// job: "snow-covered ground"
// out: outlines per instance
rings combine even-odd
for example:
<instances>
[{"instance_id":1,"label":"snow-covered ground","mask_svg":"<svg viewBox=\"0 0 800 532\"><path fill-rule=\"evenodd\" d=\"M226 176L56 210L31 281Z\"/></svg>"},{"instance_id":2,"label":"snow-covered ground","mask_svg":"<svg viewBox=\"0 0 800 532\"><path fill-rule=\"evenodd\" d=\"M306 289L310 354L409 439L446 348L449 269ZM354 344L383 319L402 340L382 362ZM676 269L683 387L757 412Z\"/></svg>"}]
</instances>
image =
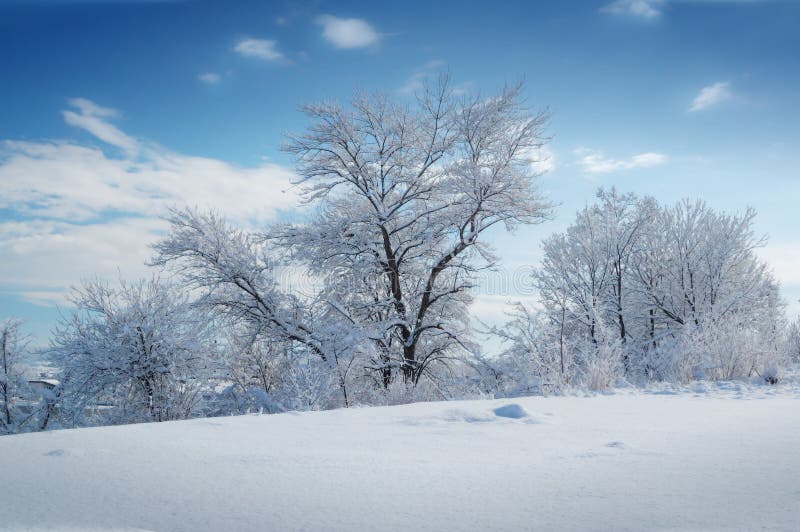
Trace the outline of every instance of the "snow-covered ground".
<instances>
[{"instance_id":1,"label":"snow-covered ground","mask_svg":"<svg viewBox=\"0 0 800 532\"><path fill-rule=\"evenodd\" d=\"M52 529L83 530L362 530L800 530L800 392L796 386L755 387L738 384L700 385L678 390L623 391L607 395L434 403L267 416L247 416L52 432L0 438L0 530Z\"/></svg>"}]
</instances>

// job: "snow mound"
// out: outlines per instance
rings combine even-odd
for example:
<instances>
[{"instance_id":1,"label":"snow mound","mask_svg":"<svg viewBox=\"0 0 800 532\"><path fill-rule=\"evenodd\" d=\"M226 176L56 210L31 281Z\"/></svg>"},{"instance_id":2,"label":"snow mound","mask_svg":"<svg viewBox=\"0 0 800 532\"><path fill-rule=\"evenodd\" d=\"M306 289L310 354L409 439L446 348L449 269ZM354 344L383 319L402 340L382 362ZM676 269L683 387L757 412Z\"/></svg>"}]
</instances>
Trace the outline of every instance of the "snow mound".
<instances>
[{"instance_id":1,"label":"snow mound","mask_svg":"<svg viewBox=\"0 0 800 532\"><path fill-rule=\"evenodd\" d=\"M421 415L401 418L399 422L404 425L417 426L428 426L457 423L476 424L491 424L506 423L516 421L526 424L538 424L544 422L529 414L520 404L512 403L493 408L476 408L474 404L467 408L447 408Z\"/></svg>"},{"instance_id":2,"label":"snow mound","mask_svg":"<svg viewBox=\"0 0 800 532\"><path fill-rule=\"evenodd\" d=\"M515 419L520 419L525 418L529 416L528 412L520 405L515 403L504 405L493 410L494 414L499 417Z\"/></svg>"}]
</instances>

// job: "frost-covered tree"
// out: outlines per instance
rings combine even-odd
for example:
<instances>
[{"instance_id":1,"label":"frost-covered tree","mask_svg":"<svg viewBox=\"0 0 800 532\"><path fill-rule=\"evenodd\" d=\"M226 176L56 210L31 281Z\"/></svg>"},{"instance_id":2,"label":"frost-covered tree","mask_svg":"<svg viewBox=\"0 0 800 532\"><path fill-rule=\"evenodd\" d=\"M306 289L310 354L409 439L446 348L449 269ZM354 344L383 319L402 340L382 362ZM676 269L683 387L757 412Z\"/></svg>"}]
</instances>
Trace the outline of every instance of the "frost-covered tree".
<instances>
[{"instance_id":1,"label":"frost-covered tree","mask_svg":"<svg viewBox=\"0 0 800 532\"><path fill-rule=\"evenodd\" d=\"M329 351L322 336L314 333L310 326L314 321L314 305L282 290L274 274L280 260L264 244L263 234L251 234L233 227L215 213L203 213L190 209L173 211L169 219L171 231L168 237L154 245L156 255L151 263L157 266L172 265L180 274L186 287L200 290L204 304L236 323L246 326L251 334L261 333L301 344L325 360Z\"/></svg>"},{"instance_id":2,"label":"frost-covered tree","mask_svg":"<svg viewBox=\"0 0 800 532\"><path fill-rule=\"evenodd\" d=\"M354 370L358 359L348 353L334 353L334 358L329 361L321 359L312 352L298 347L296 343L266 338L260 335L249 336L240 330L232 329L223 348L222 367L219 373L221 381L231 383L216 399L213 412L224 414L255 411L278 412L289 410L321 409L352 405L354 398L357 374Z\"/></svg>"},{"instance_id":3,"label":"frost-covered tree","mask_svg":"<svg viewBox=\"0 0 800 532\"><path fill-rule=\"evenodd\" d=\"M663 228L651 247L660 249L650 260L656 259L660 264L648 264L647 268L658 273L658 283L641 287L641 292L654 312L655 324L653 358L647 364L656 373L680 371L677 377L684 380L693 375L702 375L714 378L727 378L750 375L773 363L768 361L785 324L778 286L765 264L756 257L755 251L764 241L753 233L754 210L749 209L742 214L718 213L700 201L683 201L673 206L663 208L659 220ZM710 344L720 345L709 338L731 338L733 334L743 335L737 350L725 350L736 362L726 362L714 355ZM671 340L683 336L682 353L669 346ZM698 357L686 368L690 353L699 351ZM753 334L760 349L743 348L753 344Z\"/></svg>"},{"instance_id":4,"label":"frost-covered tree","mask_svg":"<svg viewBox=\"0 0 800 532\"><path fill-rule=\"evenodd\" d=\"M363 331L350 321L344 321L338 307L318 296L290 293L279 281L280 275L297 266L266 244L264 235L247 233L232 226L215 214L186 209L173 212L170 218L172 229L169 237L154 246L157 254L152 264L171 265L179 274L185 287L200 294L199 305L211 311L214 318L221 318L227 327L227 370L234 381L244 383L242 371L256 377L268 368L287 372L293 361L308 360L306 355L313 355L319 363L313 364L318 374L324 366L328 372L338 374L336 379L344 404L348 404L347 380L356 360L371 348ZM250 405L254 396L267 397L249 383L246 387ZM239 386L239 392L244 393L246 389ZM275 359L267 363L266 356ZM238 363L235 356L243 357Z\"/></svg>"},{"instance_id":5,"label":"frost-covered tree","mask_svg":"<svg viewBox=\"0 0 800 532\"><path fill-rule=\"evenodd\" d=\"M509 319L503 326L490 328L488 332L499 338L506 347L498 357L487 357L479 356L473 365L482 379L491 381L485 388L486 393L498 393L502 395L519 395L535 393L544 393L560 390L574 372L574 352L561 326L563 321L558 320L550 321L545 313L536 311L521 303L516 303L507 314Z\"/></svg>"},{"instance_id":6,"label":"frost-covered tree","mask_svg":"<svg viewBox=\"0 0 800 532\"><path fill-rule=\"evenodd\" d=\"M0 434L8 434L43 430L47 427L55 407L59 388L35 390L26 377L26 370L30 370L30 357L33 353L29 348L29 338L22 333L22 321L15 319L0 320Z\"/></svg>"},{"instance_id":7,"label":"frost-covered tree","mask_svg":"<svg viewBox=\"0 0 800 532\"><path fill-rule=\"evenodd\" d=\"M310 198L320 202L320 216L311 226L281 228L278 232L284 245L317 274L324 275L329 298L335 299L355 323L370 325L370 332L384 357L383 368L398 366L405 380L417 382L432 362L452 354L452 349L467 341L467 308L476 270L493 265L495 260L481 235L495 224L515 225L543 221L549 207L534 190L531 153L543 145L546 114L530 114L520 100L520 86L508 87L493 97L454 98L445 78L440 84L419 95L416 107L408 108L379 95L357 97L348 110L336 104L309 105L304 110L313 123L305 133L291 137L286 149L295 155Z\"/></svg>"},{"instance_id":8,"label":"frost-covered tree","mask_svg":"<svg viewBox=\"0 0 800 532\"><path fill-rule=\"evenodd\" d=\"M121 282L117 288L99 281L91 282L74 291L71 301L78 310L62 321L54 336L50 355L63 368L61 410L66 425L97 422L118 423L180 419L194 415L207 385L213 352L208 317L199 313L184 294L155 279L132 283Z\"/></svg>"},{"instance_id":9,"label":"frost-covered tree","mask_svg":"<svg viewBox=\"0 0 800 532\"><path fill-rule=\"evenodd\" d=\"M0 321L0 434L14 433L24 430L31 422L34 414L35 407L30 400L31 392L28 387L21 362L26 350L25 342L20 330L21 324L20 320L9 319Z\"/></svg>"},{"instance_id":10,"label":"frost-covered tree","mask_svg":"<svg viewBox=\"0 0 800 532\"><path fill-rule=\"evenodd\" d=\"M354 356L358 356L357 366L377 375L376 382L387 387L399 374L404 382L416 384L423 375L430 375L435 362L445 360L470 343L468 308L476 272L497 262L483 236L493 226L539 223L549 214L549 206L534 189L537 173L532 163L545 138L546 113L530 113L521 99L521 86L507 87L492 97L454 96L446 78L419 94L413 105L400 104L383 95L357 96L348 107L333 103L309 105L303 109L311 122L305 133L290 136L285 149L296 157L307 201L315 206L315 217L310 223L277 226L252 234L235 230L215 216L188 211L174 213L171 234L156 246L155 265L175 264L188 285L204 289L205 300L228 317L249 325L252 332L300 345L343 374L343 364L352 369ZM313 276L320 290L310 298L287 293L276 280L275 266L302 268Z\"/></svg>"},{"instance_id":11,"label":"frost-covered tree","mask_svg":"<svg viewBox=\"0 0 800 532\"><path fill-rule=\"evenodd\" d=\"M789 327L787 337L787 348L791 361L795 363L800 363L800 318L793 321Z\"/></svg>"},{"instance_id":12,"label":"frost-covered tree","mask_svg":"<svg viewBox=\"0 0 800 532\"><path fill-rule=\"evenodd\" d=\"M646 247L649 226L656 212L655 203L651 198L638 199L634 194L620 194L614 189L607 191L601 189L598 193L599 204L596 208L596 214L600 220L600 225L604 229L602 235L609 258L611 275L611 304L609 320L617 331L617 336L620 344L627 345L630 334L630 329L636 324L627 322L628 317L641 311L634 280L631 271L639 256ZM631 366L628 353L623 351L623 360L627 372Z\"/></svg>"},{"instance_id":13,"label":"frost-covered tree","mask_svg":"<svg viewBox=\"0 0 800 532\"><path fill-rule=\"evenodd\" d=\"M256 336L249 336L231 331L222 350L224 354L221 358L219 372L230 385L220 393L214 406L220 415L253 411L265 411L270 412L282 410L273 398L275 393L282 383L282 377L290 360L286 346L276 342L260 339Z\"/></svg>"},{"instance_id":14,"label":"frost-covered tree","mask_svg":"<svg viewBox=\"0 0 800 532\"><path fill-rule=\"evenodd\" d=\"M753 233L754 210L750 209L741 214L718 213L700 201L684 201L672 206L659 206L653 199L600 190L597 203L583 208L565 232L548 238L543 245L544 257L535 277L544 309L536 336L548 335L561 353L557 360L571 359L569 380L597 387L618 377L687 380L701 376L720 379L772 374L787 360L783 339L786 324L777 285L764 263L757 258L754 250L764 242ZM506 326L504 338L512 342L506 354L533 352L533 356L556 365L547 348L527 346L526 321L517 316Z\"/></svg>"}]
</instances>

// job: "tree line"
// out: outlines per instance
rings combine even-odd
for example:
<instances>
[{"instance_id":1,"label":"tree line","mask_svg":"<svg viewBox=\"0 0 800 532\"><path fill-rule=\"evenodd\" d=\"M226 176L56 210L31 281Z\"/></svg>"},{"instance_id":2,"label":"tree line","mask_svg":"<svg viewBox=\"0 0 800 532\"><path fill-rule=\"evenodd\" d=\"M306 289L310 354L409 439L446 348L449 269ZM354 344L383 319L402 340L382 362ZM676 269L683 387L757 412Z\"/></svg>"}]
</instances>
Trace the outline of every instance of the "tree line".
<instances>
[{"instance_id":1,"label":"tree line","mask_svg":"<svg viewBox=\"0 0 800 532\"><path fill-rule=\"evenodd\" d=\"M797 324L788 325L778 285L767 266L754 251L765 242L754 233L755 210L749 209L740 214L720 213L701 201L684 200L672 205L662 205L652 198L620 193L615 190L599 190L596 203L581 210L567 230L543 241L544 259L534 275L542 307L534 310L517 305L507 326L495 330L509 346L501 357L509 361L523 360L528 372L557 388L570 384L602 389L618 380L686 382L695 379L731 379L757 377L775 383L781 370L797 357Z\"/></svg>"}]
</instances>

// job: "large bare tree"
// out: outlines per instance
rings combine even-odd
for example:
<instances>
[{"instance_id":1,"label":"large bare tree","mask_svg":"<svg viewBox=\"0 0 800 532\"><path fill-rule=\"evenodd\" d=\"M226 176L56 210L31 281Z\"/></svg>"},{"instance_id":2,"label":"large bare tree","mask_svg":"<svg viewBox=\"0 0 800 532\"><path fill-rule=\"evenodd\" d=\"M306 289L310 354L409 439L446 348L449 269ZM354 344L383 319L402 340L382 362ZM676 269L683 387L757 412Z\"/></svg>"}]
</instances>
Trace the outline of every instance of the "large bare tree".
<instances>
[{"instance_id":1,"label":"large bare tree","mask_svg":"<svg viewBox=\"0 0 800 532\"><path fill-rule=\"evenodd\" d=\"M311 123L303 133L290 135L284 149L295 156L307 201L315 206L313 219L307 223L274 226L259 234L245 236L210 217L189 211L174 213L172 235L157 245L156 264L178 263L190 284L206 287L214 305L267 331L303 344L324 358L333 358L348 343L357 342L386 386L397 373L407 382L417 383L435 361L445 359L469 343L468 306L477 271L495 266L496 260L482 235L492 227L537 223L546 219L551 207L535 190L536 158L546 140L544 130L548 117L545 112L531 113L523 103L521 85L507 86L491 97L454 95L446 76L420 93L412 103L396 102L384 95L358 95L348 107L335 103L314 104L302 108ZM265 257L269 255L310 272L320 289L310 301L280 291Z\"/></svg>"}]
</instances>

